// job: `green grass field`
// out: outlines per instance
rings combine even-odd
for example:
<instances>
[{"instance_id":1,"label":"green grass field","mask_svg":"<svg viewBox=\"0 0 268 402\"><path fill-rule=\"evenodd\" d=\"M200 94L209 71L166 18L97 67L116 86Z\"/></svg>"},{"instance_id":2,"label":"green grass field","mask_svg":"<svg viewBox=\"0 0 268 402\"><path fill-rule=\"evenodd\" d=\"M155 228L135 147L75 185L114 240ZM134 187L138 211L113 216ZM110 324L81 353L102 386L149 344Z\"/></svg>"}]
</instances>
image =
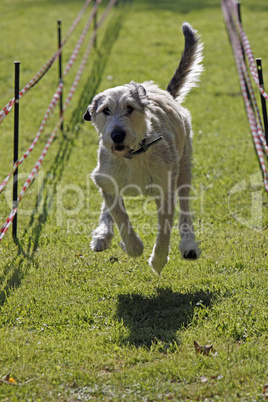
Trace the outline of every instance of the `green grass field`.
<instances>
[{"instance_id":1,"label":"green grass field","mask_svg":"<svg viewBox=\"0 0 268 402\"><path fill-rule=\"evenodd\" d=\"M97 49L93 51L72 103L67 111L63 135L59 132L44 161L41 171L21 203L18 215L18 242L13 242L10 228L0 245L0 380L9 373L18 384L0 384L0 401L84 401L91 400L120 401L192 400L247 401L263 400L263 386L268 380L268 315L267 246L268 204L246 117L233 56L224 23L219 0L135 0L121 2L110 13L98 36ZM194 142L192 205L197 236L203 250L200 259L193 262L182 260L178 249L179 231L175 226L172 233L170 259L161 276L154 274L147 262L155 240L157 219L153 202L142 198L125 200L133 225L145 244L144 256L137 259L128 259L119 246L119 234L115 236L112 248L102 253L94 254L90 251L91 232L97 224L101 198L90 178L90 173L96 165L98 138L91 124L82 124L82 116L93 95L106 88L131 81L153 80L164 89L176 68L184 44L180 26L185 21L190 22L199 32L205 45L205 69L199 88L193 89L184 104L191 110L195 135ZM56 20L63 19L63 38L82 6L84 1L42 0L3 0L1 4L0 109L13 97L13 60L21 60L21 87L25 85L56 50ZM36 134L57 83L57 65L20 101L20 155L26 151ZM255 56L263 58L264 78L268 85L268 55L267 26L268 12L266 0L245 0L242 5L243 23ZM0 126L0 181L4 180L12 165L13 111ZM35 150L19 168L20 184L24 183L39 156L58 117L58 109L55 116L51 118ZM12 208L10 184L0 197L1 227ZM63 62L67 62L86 20L86 15L64 49ZM207 355L195 353L194 340L201 345L213 344L214 352ZM66 97L82 55L66 79L64 93Z\"/></svg>"}]
</instances>

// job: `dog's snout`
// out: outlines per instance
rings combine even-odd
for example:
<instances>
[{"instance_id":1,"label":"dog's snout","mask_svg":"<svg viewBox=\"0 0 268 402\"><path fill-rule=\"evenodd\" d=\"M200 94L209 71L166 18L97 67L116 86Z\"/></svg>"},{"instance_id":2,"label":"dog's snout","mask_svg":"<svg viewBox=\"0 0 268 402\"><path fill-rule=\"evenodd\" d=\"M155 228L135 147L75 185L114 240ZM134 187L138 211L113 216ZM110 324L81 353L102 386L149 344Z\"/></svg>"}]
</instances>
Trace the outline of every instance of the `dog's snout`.
<instances>
[{"instance_id":1,"label":"dog's snout","mask_svg":"<svg viewBox=\"0 0 268 402\"><path fill-rule=\"evenodd\" d=\"M126 134L124 131L120 130L116 130L111 133L111 137L114 143L119 144L123 142L125 138Z\"/></svg>"}]
</instances>

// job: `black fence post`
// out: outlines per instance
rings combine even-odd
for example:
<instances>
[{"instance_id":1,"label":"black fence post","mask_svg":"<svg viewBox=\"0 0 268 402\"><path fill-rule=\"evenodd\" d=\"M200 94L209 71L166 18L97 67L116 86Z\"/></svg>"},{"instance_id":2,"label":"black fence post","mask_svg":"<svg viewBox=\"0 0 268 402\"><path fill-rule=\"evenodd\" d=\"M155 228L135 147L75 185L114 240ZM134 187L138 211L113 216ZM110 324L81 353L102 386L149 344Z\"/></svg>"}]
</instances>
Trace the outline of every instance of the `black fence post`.
<instances>
[{"instance_id":1,"label":"black fence post","mask_svg":"<svg viewBox=\"0 0 268 402\"><path fill-rule=\"evenodd\" d=\"M97 46L97 9L98 5L96 0L94 0L94 2L93 6L96 7L96 11L94 17L94 32L95 36L94 41L94 47L96 50Z\"/></svg>"},{"instance_id":2,"label":"black fence post","mask_svg":"<svg viewBox=\"0 0 268 402\"><path fill-rule=\"evenodd\" d=\"M59 83L61 83L63 82L62 75L62 51L59 55ZM57 21L58 25L58 49L61 49L62 44L61 41L61 20L59 20ZM60 109L60 116L62 119L63 113L63 88L62 91L60 95L59 105ZM61 124L61 131L63 132L64 127L63 126L63 121Z\"/></svg>"},{"instance_id":3,"label":"black fence post","mask_svg":"<svg viewBox=\"0 0 268 402\"><path fill-rule=\"evenodd\" d=\"M267 111L266 100L260 92L260 94L262 107L263 119L265 133L266 145L268 145L268 128ZM263 90L264 90L264 84L262 70L262 63L261 58L256 58L257 69L258 73L259 83Z\"/></svg>"},{"instance_id":4,"label":"black fence post","mask_svg":"<svg viewBox=\"0 0 268 402\"><path fill-rule=\"evenodd\" d=\"M252 110L254 110L254 108L250 93L247 83L244 73L243 72L244 81L247 94L248 98L249 99ZM241 7L241 2L237 2L237 9L239 21L242 27ZM243 58L246 65L246 60L245 53L242 42L240 40L241 51L242 49Z\"/></svg>"},{"instance_id":5,"label":"black fence post","mask_svg":"<svg viewBox=\"0 0 268 402\"><path fill-rule=\"evenodd\" d=\"M242 22L241 15L241 2L239 2L241 1L237 2L237 7L239 22L241 23Z\"/></svg>"},{"instance_id":6,"label":"black fence post","mask_svg":"<svg viewBox=\"0 0 268 402\"><path fill-rule=\"evenodd\" d=\"M15 84L14 95L15 99L14 116L14 134L13 155L13 163L17 162L18 158L19 136L19 94L20 68L20 64L19 60L14 62L15 68ZM13 175L13 209L17 207L18 203L18 166ZM17 212L13 218L12 227L12 233L13 239L17 239Z\"/></svg>"},{"instance_id":7,"label":"black fence post","mask_svg":"<svg viewBox=\"0 0 268 402\"><path fill-rule=\"evenodd\" d=\"M238 18L241 25L242 27L242 23L241 8L241 2L237 2L237 8ZM241 42L241 47L243 55L244 62L245 60L246 62L245 53Z\"/></svg>"}]
</instances>

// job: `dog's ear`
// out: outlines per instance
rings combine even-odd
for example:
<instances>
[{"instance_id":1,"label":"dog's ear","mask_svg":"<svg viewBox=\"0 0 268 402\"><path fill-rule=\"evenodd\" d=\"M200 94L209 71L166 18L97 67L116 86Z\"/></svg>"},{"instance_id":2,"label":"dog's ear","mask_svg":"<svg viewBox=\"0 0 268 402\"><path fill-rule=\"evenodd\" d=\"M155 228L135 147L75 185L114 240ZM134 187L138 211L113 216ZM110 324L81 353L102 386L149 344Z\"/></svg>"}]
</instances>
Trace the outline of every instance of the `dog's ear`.
<instances>
[{"instance_id":1,"label":"dog's ear","mask_svg":"<svg viewBox=\"0 0 268 402\"><path fill-rule=\"evenodd\" d=\"M97 111L98 108L103 99L103 95L101 92L94 97L89 105L88 104L87 110L83 117L84 117L84 120L89 121L94 121Z\"/></svg>"},{"instance_id":2,"label":"dog's ear","mask_svg":"<svg viewBox=\"0 0 268 402\"><path fill-rule=\"evenodd\" d=\"M141 110L148 105L148 97L146 89L144 85L131 81L130 84L127 84L128 87L132 96L136 102L137 103L136 108L138 109L140 105Z\"/></svg>"},{"instance_id":3,"label":"dog's ear","mask_svg":"<svg viewBox=\"0 0 268 402\"><path fill-rule=\"evenodd\" d=\"M141 84L139 84L133 81L131 81L129 85L130 85L135 88L135 90L137 93L140 99L142 99L146 97L147 97L147 93L145 87Z\"/></svg>"},{"instance_id":4,"label":"dog's ear","mask_svg":"<svg viewBox=\"0 0 268 402\"><path fill-rule=\"evenodd\" d=\"M91 115L88 110L88 108L86 112L83 116L84 120L87 121L91 121Z\"/></svg>"},{"instance_id":5,"label":"dog's ear","mask_svg":"<svg viewBox=\"0 0 268 402\"><path fill-rule=\"evenodd\" d=\"M147 93L145 87L141 84L139 84L138 87L138 92L141 98L146 97L147 97Z\"/></svg>"}]
</instances>

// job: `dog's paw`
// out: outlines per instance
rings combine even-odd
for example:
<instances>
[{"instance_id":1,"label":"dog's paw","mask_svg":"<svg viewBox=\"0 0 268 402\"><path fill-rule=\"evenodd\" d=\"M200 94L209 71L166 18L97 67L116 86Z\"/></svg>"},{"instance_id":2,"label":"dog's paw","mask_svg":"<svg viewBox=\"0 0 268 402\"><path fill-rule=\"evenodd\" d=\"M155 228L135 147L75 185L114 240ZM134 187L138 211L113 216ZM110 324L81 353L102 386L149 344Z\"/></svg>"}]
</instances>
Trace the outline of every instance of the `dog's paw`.
<instances>
[{"instance_id":1,"label":"dog's paw","mask_svg":"<svg viewBox=\"0 0 268 402\"><path fill-rule=\"evenodd\" d=\"M99 237L101 238L93 238L91 244L90 244L92 251L96 252L100 252L105 250L110 247L110 241L106 241L108 240L104 238Z\"/></svg>"},{"instance_id":2,"label":"dog's paw","mask_svg":"<svg viewBox=\"0 0 268 402\"><path fill-rule=\"evenodd\" d=\"M143 242L139 239L134 240L136 241L132 241L132 242L127 244L123 242L120 242L120 247L126 252L128 256L133 257L138 257L142 255L143 253L144 247Z\"/></svg>"},{"instance_id":3,"label":"dog's paw","mask_svg":"<svg viewBox=\"0 0 268 402\"><path fill-rule=\"evenodd\" d=\"M113 229L112 227L108 228L104 223L101 223L92 233L92 240L90 245L93 252L100 252L110 247L112 241L113 235Z\"/></svg>"},{"instance_id":4,"label":"dog's paw","mask_svg":"<svg viewBox=\"0 0 268 402\"><path fill-rule=\"evenodd\" d=\"M160 275L164 267L168 261L168 256L163 256L161 257L154 254L154 252L153 252L148 261L152 269L159 275Z\"/></svg>"},{"instance_id":5,"label":"dog's paw","mask_svg":"<svg viewBox=\"0 0 268 402\"><path fill-rule=\"evenodd\" d=\"M198 254L197 254L196 250L192 249L188 251L186 251L184 252L183 257L183 258L191 260L196 260L198 258Z\"/></svg>"},{"instance_id":6,"label":"dog's paw","mask_svg":"<svg viewBox=\"0 0 268 402\"><path fill-rule=\"evenodd\" d=\"M201 251L196 242L192 240L188 239L187 241L182 241L180 248L181 253L184 259L193 260L194 260L198 259L201 254Z\"/></svg>"}]
</instances>

